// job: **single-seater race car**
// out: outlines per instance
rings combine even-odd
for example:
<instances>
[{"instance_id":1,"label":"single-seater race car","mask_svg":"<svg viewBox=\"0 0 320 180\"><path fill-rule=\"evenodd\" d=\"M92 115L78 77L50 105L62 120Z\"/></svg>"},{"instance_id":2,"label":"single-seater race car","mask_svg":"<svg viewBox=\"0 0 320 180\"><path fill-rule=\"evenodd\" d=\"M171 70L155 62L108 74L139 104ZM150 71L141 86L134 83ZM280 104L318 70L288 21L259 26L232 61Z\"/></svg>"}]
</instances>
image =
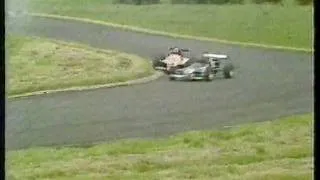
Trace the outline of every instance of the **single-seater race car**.
<instances>
[{"instance_id":1,"label":"single-seater race car","mask_svg":"<svg viewBox=\"0 0 320 180\"><path fill-rule=\"evenodd\" d=\"M168 74L169 74L175 70L176 69L178 69L186 67L190 65L191 63L190 49L185 49L176 47L172 47L170 48L169 49L169 53L166 55L162 54L158 56L155 57L152 62L153 68L157 70L161 70Z\"/></svg>"},{"instance_id":2,"label":"single-seater race car","mask_svg":"<svg viewBox=\"0 0 320 180\"><path fill-rule=\"evenodd\" d=\"M234 67L229 58L227 55L204 52L205 53L202 53L201 59L198 60L190 65L190 66L179 69L175 69L172 73L169 74L169 79L172 80L201 80L212 81L220 71L223 74L224 78L228 79L233 77L234 73Z\"/></svg>"}]
</instances>

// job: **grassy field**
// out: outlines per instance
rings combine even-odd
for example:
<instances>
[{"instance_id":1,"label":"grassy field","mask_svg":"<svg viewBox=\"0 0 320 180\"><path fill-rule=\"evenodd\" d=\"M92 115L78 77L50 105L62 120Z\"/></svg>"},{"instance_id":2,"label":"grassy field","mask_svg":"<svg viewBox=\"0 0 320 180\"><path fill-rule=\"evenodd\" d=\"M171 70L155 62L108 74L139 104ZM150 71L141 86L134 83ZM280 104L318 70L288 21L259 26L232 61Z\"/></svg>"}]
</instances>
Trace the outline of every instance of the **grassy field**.
<instances>
[{"instance_id":1,"label":"grassy field","mask_svg":"<svg viewBox=\"0 0 320 180\"><path fill-rule=\"evenodd\" d=\"M38 38L24 37L9 36L6 42L6 46L9 58L8 63L8 95L14 95L29 92L52 89L65 88L73 86L83 86L119 82L144 77L152 74L153 70L149 62L137 56L111 51L107 51L103 53L85 46L72 44L66 44Z\"/></svg>"},{"instance_id":2,"label":"grassy field","mask_svg":"<svg viewBox=\"0 0 320 180\"><path fill-rule=\"evenodd\" d=\"M85 148L70 147L66 148L36 148L25 150L7 152L7 174L12 180L17 179L32 180L50 179L61 180L72 179L76 180L85 179L101 179L123 180L146 179L150 180L157 179L196 179L207 180L211 179L220 180L238 179L253 180L306 180L312 179L313 171L313 114L308 114L278 120L241 126L219 131L193 132L177 135L169 138L150 141L146 140L130 140L107 144L103 144Z\"/></svg>"},{"instance_id":3,"label":"grassy field","mask_svg":"<svg viewBox=\"0 0 320 180\"><path fill-rule=\"evenodd\" d=\"M115 5L110 3L110 1L100 0L81 1L77 0L29 0L29 9L33 12L38 12L89 18L99 20L151 29L156 30L197 36L201 36L236 41L278 45L302 48L309 48L313 47L312 38L313 40L313 28L312 24L313 18L313 6L298 6L288 3L283 6L275 5L256 5L252 4L238 5L222 5L218 6L212 5L175 5L165 4L145 6L123 5Z\"/></svg>"}]
</instances>

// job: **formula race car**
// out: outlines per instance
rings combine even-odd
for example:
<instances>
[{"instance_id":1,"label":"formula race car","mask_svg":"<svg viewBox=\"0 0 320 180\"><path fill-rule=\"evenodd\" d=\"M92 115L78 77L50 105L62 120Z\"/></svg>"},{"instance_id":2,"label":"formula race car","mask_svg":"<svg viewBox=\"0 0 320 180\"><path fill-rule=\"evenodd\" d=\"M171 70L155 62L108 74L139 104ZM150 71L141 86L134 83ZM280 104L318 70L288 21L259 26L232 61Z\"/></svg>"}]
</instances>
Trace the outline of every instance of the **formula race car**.
<instances>
[{"instance_id":1,"label":"formula race car","mask_svg":"<svg viewBox=\"0 0 320 180\"><path fill-rule=\"evenodd\" d=\"M184 49L176 47L171 47L173 48L169 48L169 53L166 55L162 54L154 58L152 64L153 64L153 68L157 70L161 70L168 74L169 74L175 70L176 69L178 69L186 67L190 65L191 63L190 50L188 49Z\"/></svg>"},{"instance_id":2,"label":"formula race car","mask_svg":"<svg viewBox=\"0 0 320 180\"><path fill-rule=\"evenodd\" d=\"M206 53L202 53L202 58L193 63L189 66L184 68L174 70L173 72L169 74L169 79L172 80L201 80L212 81L215 76L220 72L222 72L224 77L228 79L233 77L234 73L233 74L234 67L232 63L227 61L231 60L227 57L229 56L220 54L216 54L205 52ZM224 64L223 66L221 65Z\"/></svg>"}]
</instances>

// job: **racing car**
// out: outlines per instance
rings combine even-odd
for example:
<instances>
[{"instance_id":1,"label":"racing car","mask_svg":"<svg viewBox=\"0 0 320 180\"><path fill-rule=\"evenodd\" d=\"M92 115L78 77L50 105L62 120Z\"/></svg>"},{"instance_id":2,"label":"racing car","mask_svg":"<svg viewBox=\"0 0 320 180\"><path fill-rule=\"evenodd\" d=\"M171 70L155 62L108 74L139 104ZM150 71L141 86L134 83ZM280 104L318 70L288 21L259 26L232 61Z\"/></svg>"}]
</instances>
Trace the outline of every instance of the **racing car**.
<instances>
[{"instance_id":1,"label":"racing car","mask_svg":"<svg viewBox=\"0 0 320 180\"><path fill-rule=\"evenodd\" d=\"M234 65L230 62L230 58L226 55L222 54L217 54L205 52L202 55L201 59L196 61L189 66L184 68L174 70L170 75L169 73L169 79L172 80L201 80L212 81L216 75L220 72L222 72L223 76L228 79L233 77ZM221 65L224 64L223 66Z\"/></svg>"},{"instance_id":2,"label":"racing car","mask_svg":"<svg viewBox=\"0 0 320 180\"><path fill-rule=\"evenodd\" d=\"M170 48L169 49L169 53L166 55L161 54L161 55L155 57L153 60L152 64L154 69L157 70L161 70L168 74L169 74L175 70L176 69L178 69L186 67L190 65L191 63L190 49L185 49L176 47L172 47Z\"/></svg>"}]
</instances>

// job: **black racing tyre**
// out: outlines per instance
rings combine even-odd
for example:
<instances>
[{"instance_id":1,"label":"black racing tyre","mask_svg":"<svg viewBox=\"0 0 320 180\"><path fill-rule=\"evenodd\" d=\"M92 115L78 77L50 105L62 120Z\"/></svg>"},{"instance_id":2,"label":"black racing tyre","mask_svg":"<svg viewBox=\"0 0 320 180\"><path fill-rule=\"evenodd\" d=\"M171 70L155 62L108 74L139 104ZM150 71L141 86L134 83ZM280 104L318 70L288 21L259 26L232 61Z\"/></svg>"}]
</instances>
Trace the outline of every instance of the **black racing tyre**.
<instances>
[{"instance_id":1,"label":"black racing tyre","mask_svg":"<svg viewBox=\"0 0 320 180\"><path fill-rule=\"evenodd\" d=\"M172 74L173 73L178 69L180 69L180 67L172 67L166 70L167 74Z\"/></svg>"},{"instance_id":2,"label":"black racing tyre","mask_svg":"<svg viewBox=\"0 0 320 180\"><path fill-rule=\"evenodd\" d=\"M234 72L233 73L234 67L232 63L227 63L223 68L223 74L226 79L228 79L233 78Z\"/></svg>"},{"instance_id":3,"label":"black racing tyre","mask_svg":"<svg viewBox=\"0 0 320 180\"><path fill-rule=\"evenodd\" d=\"M157 67L166 67L166 64L160 61L166 58L166 55L160 54L162 55L159 55L155 56L152 60L152 65L154 68Z\"/></svg>"},{"instance_id":4,"label":"black racing tyre","mask_svg":"<svg viewBox=\"0 0 320 180\"><path fill-rule=\"evenodd\" d=\"M210 82L213 80L214 76L215 75L211 72L211 68L210 70L208 70L205 80L205 81Z\"/></svg>"},{"instance_id":5,"label":"black racing tyre","mask_svg":"<svg viewBox=\"0 0 320 180\"><path fill-rule=\"evenodd\" d=\"M165 54L160 54L155 56L154 56L153 60L162 60L166 58L168 56Z\"/></svg>"},{"instance_id":6,"label":"black racing tyre","mask_svg":"<svg viewBox=\"0 0 320 180\"><path fill-rule=\"evenodd\" d=\"M186 67L185 63L184 65L176 65L178 66L174 67L176 71L176 69L181 69Z\"/></svg>"},{"instance_id":7,"label":"black racing tyre","mask_svg":"<svg viewBox=\"0 0 320 180\"><path fill-rule=\"evenodd\" d=\"M159 60L153 60L152 63L153 68L158 67L167 67L165 66L167 65Z\"/></svg>"},{"instance_id":8,"label":"black racing tyre","mask_svg":"<svg viewBox=\"0 0 320 180\"><path fill-rule=\"evenodd\" d=\"M213 81L213 74L209 74L205 79L205 81L209 82Z\"/></svg>"}]
</instances>

